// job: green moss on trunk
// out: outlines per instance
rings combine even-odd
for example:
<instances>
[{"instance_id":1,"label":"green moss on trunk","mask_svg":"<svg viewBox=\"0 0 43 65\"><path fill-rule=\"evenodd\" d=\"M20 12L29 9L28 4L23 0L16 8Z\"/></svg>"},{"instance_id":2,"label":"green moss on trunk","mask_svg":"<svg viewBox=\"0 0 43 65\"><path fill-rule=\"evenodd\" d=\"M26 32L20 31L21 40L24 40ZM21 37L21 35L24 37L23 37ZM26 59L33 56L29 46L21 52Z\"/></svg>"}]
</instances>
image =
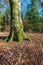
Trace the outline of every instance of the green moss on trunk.
<instances>
[{"instance_id":1,"label":"green moss on trunk","mask_svg":"<svg viewBox=\"0 0 43 65\"><path fill-rule=\"evenodd\" d=\"M8 37L6 40L7 42L10 41L8 42L16 41L21 42L25 39L32 40L26 36L23 30L23 26L21 16L20 3L20 1L16 0L9 0L10 6L10 8L11 12L10 10L11 16L10 27L11 27L9 36Z\"/></svg>"}]
</instances>

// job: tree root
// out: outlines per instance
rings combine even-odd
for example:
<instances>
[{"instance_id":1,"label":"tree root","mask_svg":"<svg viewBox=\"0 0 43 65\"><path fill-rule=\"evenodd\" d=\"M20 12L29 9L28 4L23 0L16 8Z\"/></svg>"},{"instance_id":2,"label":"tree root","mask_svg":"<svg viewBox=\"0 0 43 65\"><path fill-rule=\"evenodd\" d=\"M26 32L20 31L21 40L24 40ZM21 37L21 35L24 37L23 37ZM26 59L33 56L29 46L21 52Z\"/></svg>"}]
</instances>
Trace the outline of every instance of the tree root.
<instances>
[{"instance_id":1,"label":"tree root","mask_svg":"<svg viewBox=\"0 0 43 65\"><path fill-rule=\"evenodd\" d=\"M32 41L33 40L29 37L23 32L21 34L20 32L16 38L15 40L14 33L9 34L9 36L5 39L4 40L4 41L9 42L15 41L20 42L22 42L24 40Z\"/></svg>"},{"instance_id":2,"label":"tree root","mask_svg":"<svg viewBox=\"0 0 43 65\"><path fill-rule=\"evenodd\" d=\"M25 40L31 41L33 40L24 33L23 36L24 41Z\"/></svg>"}]
</instances>

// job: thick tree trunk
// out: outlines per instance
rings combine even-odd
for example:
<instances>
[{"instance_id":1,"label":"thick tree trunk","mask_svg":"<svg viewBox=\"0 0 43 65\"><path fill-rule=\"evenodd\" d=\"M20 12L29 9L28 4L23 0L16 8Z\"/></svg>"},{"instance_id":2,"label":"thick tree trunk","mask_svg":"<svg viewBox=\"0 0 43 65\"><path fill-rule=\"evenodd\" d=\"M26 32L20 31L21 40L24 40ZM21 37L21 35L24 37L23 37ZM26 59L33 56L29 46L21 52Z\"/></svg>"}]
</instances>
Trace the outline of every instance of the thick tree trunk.
<instances>
[{"instance_id":1,"label":"thick tree trunk","mask_svg":"<svg viewBox=\"0 0 43 65\"><path fill-rule=\"evenodd\" d=\"M27 38L28 39L26 35L24 34L22 21L21 16L20 4L20 0L9 0L10 5L11 15L10 27L11 27L9 36L8 37L6 40L12 42L13 41L17 41L21 42L23 39Z\"/></svg>"}]
</instances>

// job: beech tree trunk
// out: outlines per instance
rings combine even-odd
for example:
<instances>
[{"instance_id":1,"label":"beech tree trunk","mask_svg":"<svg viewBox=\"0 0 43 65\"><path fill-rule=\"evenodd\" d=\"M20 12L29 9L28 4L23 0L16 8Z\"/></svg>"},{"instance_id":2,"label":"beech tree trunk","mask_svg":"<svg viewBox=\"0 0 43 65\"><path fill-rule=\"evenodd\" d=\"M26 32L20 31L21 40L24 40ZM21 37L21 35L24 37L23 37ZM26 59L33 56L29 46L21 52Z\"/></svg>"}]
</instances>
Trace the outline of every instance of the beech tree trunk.
<instances>
[{"instance_id":1,"label":"beech tree trunk","mask_svg":"<svg viewBox=\"0 0 43 65\"><path fill-rule=\"evenodd\" d=\"M10 33L7 39L6 38L7 43L8 41L12 42L13 41L19 41L20 42L24 39L28 37L24 34L22 21L21 16L21 11L20 4L20 0L9 0L10 6L10 12L11 16L10 25Z\"/></svg>"}]
</instances>

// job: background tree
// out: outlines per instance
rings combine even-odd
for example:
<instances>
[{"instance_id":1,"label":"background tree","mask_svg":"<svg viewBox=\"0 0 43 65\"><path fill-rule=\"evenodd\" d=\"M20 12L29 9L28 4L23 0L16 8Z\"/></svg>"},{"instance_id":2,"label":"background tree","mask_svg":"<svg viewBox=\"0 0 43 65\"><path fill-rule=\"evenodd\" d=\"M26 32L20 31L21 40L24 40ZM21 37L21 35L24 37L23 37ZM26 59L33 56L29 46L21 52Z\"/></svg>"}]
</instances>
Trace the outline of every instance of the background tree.
<instances>
[{"instance_id":1,"label":"background tree","mask_svg":"<svg viewBox=\"0 0 43 65\"><path fill-rule=\"evenodd\" d=\"M5 13L5 30L8 31L10 30L10 9L9 4L6 8Z\"/></svg>"},{"instance_id":2,"label":"background tree","mask_svg":"<svg viewBox=\"0 0 43 65\"><path fill-rule=\"evenodd\" d=\"M2 31L3 25L2 27L2 23L3 19L2 21L3 16L1 12L0 13L0 31Z\"/></svg>"},{"instance_id":3,"label":"background tree","mask_svg":"<svg viewBox=\"0 0 43 65\"><path fill-rule=\"evenodd\" d=\"M38 7L37 2L39 1L35 0L31 0L31 1L30 5L27 6L27 10L25 18L26 17L29 19L28 28L29 29L33 31L39 31L41 26L39 25L41 25L39 15Z\"/></svg>"}]
</instances>

